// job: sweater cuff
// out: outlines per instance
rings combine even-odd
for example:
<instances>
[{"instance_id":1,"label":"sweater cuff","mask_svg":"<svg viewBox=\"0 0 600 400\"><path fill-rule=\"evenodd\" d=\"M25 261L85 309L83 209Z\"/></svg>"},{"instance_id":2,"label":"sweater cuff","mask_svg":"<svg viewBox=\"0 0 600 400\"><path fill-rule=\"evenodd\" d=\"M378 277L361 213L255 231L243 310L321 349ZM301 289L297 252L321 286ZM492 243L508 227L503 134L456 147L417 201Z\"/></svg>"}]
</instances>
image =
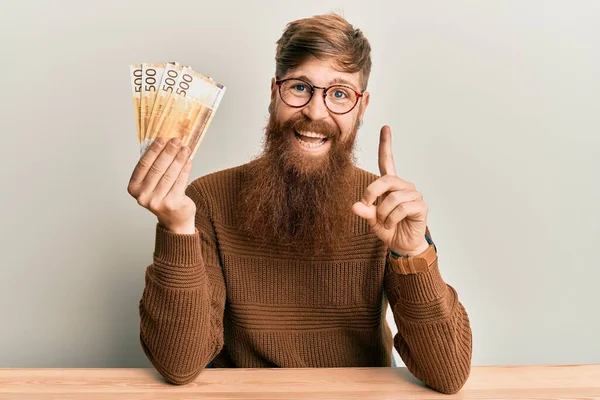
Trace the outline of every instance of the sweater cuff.
<instances>
[{"instance_id":1,"label":"sweater cuff","mask_svg":"<svg viewBox=\"0 0 600 400\"><path fill-rule=\"evenodd\" d=\"M430 245L426 251L417 256L396 258L388 256L390 269L396 273L396 279L398 283L399 296L404 300L416 303L426 303L434 301L443 297L447 291L447 286L441 276L438 266L438 261L434 246Z\"/></svg>"},{"instance_id":2,"label":"sweater cuff","mask_svg":"<svg viewBox=\"0 0 600 400\"><path fill-rule=\"evenodd\" d=\"M201 250L201 241L197 227L194 234L177 234L170 231L157 224L156 231L155 251L154 253L155 261L159 261L160 263L181 266L186 266L197 265L202 261Z\"/></svg>"},{"instance_id":3,"label":"sweater cuff","mask_svg":"<svg viewBox=\"0 0 600 400\"><path fill-rule=\"evenodd\" d=\"M204 282L206 278L204 268L200 268L202 262L200 234L198 230L193 234L177 234L169 231L157 224L156 235L156 240L153 265L151 274L154 280L167 287L183 289L196 287Z\"/></svg>"}]
</instances>

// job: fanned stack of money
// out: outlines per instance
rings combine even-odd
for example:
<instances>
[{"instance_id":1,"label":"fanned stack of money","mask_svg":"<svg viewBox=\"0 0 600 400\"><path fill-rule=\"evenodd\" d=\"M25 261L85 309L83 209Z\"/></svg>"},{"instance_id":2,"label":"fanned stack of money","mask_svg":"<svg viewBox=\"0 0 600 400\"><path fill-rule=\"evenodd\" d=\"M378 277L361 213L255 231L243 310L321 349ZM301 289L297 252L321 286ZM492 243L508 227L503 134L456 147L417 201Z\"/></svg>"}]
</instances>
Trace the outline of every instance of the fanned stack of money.
<instances>
[{"instance_id":1,"label":"fanned stack of money","mask_svg":"<svg viewBox=\"0 0 600 400\"><path fill-rule=\"evenodd\" d=\"M176 137L180 139L183 145L188 146L191 150L192 159L208 128L225 92L226 88L222 85L186 66L182 66L175 62L167 63L146 63L130 65L130 69L134 107L137 124L138 142L140 146L140 156L144 154L148 147L158 138L170 139Z\"/></svg>"}]
</instances>

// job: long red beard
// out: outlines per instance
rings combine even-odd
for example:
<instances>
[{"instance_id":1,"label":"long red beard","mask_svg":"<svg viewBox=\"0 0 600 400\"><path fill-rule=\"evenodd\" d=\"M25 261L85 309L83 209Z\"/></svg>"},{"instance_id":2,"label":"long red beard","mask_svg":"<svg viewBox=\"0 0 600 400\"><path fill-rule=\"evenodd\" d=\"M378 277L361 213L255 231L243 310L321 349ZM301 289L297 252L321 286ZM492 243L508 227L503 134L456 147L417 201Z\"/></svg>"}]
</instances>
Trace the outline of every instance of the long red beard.
<instances>
[{"instance_id":1,"label":"long red beard","mask_svg":"<svg viewBox=\"0 0 600 400\"><path fill-rule=\"evenodd\" d=\"M303 249L315 254L333 251L350 229L350 222L353 215L351 208L355 195L352 191L352 172L355 164L354 149L357 126L343 142L339 130L321 121L310 121L302 116L279 124L272 115L267 126L263 152L259 157L248 164L247 177L241 192L241 202L240 217L241 227L259 241ZM327 135L332 146L324 156L314 157L296 148L292 134L293 130L319 132Z\"/></svg>"}]
</instances>

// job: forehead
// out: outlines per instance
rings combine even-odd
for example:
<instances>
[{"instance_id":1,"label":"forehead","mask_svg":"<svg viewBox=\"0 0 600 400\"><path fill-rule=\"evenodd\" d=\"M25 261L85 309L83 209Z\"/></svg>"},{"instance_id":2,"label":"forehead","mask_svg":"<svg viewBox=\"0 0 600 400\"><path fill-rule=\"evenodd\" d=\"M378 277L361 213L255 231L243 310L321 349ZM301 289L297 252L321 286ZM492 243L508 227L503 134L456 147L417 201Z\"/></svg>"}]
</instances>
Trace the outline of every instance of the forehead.
<instances>
[{"instance_id":1,"label":"forehead","mask_svg":"<svg viewBox=\"0 0 600 400\"><path fill-rule=\"evenodd\" d=\"M288 74L283 78L302 77L308 80L311 84L324 87L334 84L346 84L356 88L360 88L360 72L351 73L339 71L336 67L334 60L332 58L320 60L314 57L311 57L297 68L288 72Z\"/></svg>"}]
</instances>

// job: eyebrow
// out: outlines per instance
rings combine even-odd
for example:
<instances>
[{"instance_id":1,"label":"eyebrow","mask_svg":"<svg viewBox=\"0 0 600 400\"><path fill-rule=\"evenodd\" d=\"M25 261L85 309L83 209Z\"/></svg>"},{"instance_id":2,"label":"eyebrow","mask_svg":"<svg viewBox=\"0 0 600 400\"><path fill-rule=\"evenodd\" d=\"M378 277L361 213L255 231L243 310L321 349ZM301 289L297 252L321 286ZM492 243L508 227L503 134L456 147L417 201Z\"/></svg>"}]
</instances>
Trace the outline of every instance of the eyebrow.
<instances>
[{"instance_id":1,"label":"eyebrow","mask_svg":"<svg viewBox=\"0 0 600 400\"><path fill-rule=\"evenodd\" d=\"M334 78L332 81L331 80L327 86L335 85L337 84L341 84L349 86L358 92L360 92L360 91L356 89L355 85L351 82L343 78L337 77L338 78ZM291 78L304 80L314 85L310 79L305 75L299 75L301 76L291 77Z\"/></svg>"}]
</instances>

